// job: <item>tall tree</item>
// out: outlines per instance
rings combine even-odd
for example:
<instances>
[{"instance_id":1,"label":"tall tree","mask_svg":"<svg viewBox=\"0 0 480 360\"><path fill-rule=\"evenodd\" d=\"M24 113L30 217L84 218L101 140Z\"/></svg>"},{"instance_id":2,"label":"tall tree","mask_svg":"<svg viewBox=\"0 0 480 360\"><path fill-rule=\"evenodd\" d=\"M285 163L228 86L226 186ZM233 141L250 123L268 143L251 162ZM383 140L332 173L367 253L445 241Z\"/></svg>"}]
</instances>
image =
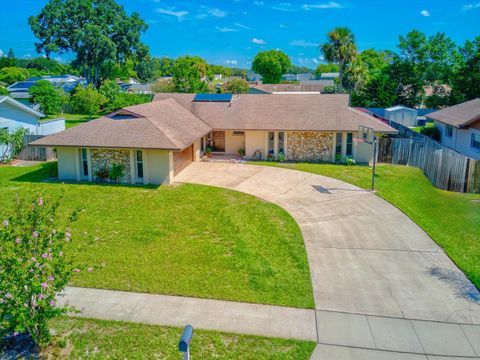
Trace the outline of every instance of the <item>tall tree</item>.
<instances>
[{"instance_id":1,"label":"tall tree","mask_svg":"<svg viewBox=\"0 0 480 360\"><path fill-rule=\"evenodd\" d=\"M459 51L460 55L454 76L452 82L452 91L450 103L457 103L480 97L480 36L476 36L473 41L466 41Z\"/></svg>"},{"instance_id":2,"label":"tall tree","mask_svg":"<svg viewBox=\"0 0 480 360\"><path fill-rule=\"evenodd\" d=\"M35 45L38 53L44 52L48 59L52 53L74 52L76 56L75 62L81 69L88 81L98 87L102 79L106 78L113 64L118 63L124 63L128 58L135 57L139 49L144 49L139 36L148 29L146 23L135 13L128 17L123 7L119 5L113 0L50 0L37 16L30 16L29 23L33 32L39 41Z\"/></svg>"},{"instance_id":3,"label":"tall tree","mask_svg":"<svg viewBox=\"0 0 480 360\"><path fill-rule=\"evenodd\" d=\"M326 43L319 45L326 61L333 63L338 63L339 67L339 82L340 86L343 86L343 76L346 67L353 59L356 55L357 51L354 34L347 27L337 27L327 34L328 39Z\"/></svg>"},{"instance_id":4,"label":"tall tree","mask_svg":"<svg viewBox=\"0 0 480 360\"><path fill-rule=\"evenodd\" d=\"M211 72L208 63L203 59L197 56L192 57L190 56L184 56L176 59L173 69L173 84L176 92L189 93L202 93L209 92L209 87L207 81L211 76Z\"/></svg>"},{"instance_id":5,"label":"tall tree","mask_svg":"<svg viewBox=\"0 0 480 360\"><path fill-rule=\"evenodd\" d=\"M291 67L291 63L290 59L287 54L279 50L270 50L268 51L264 51L257 53L252 63L252 70L257 73L261 75L264 83L278 83L281 81L282 75L286 73Z\"/></svg>"}]
</instances>

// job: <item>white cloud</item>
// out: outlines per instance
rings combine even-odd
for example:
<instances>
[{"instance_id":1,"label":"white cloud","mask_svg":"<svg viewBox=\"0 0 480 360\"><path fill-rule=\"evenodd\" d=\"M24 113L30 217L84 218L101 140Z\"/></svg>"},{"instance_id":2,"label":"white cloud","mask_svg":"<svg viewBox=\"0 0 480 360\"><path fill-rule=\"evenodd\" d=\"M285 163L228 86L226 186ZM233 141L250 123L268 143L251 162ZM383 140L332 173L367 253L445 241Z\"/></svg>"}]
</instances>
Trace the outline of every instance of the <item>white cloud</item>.
<instances>
[{"instance_id":1,"label":"white cloud","mask_svg":"<svg viewBox=\"0 0 480 360\"><path fill-rule=\"evenodd\" d=\"M228 12L223 10L221 10L217 8L211 8L207 10L207 13L215 17L223 17L227 16Z\"/></svg>"},{"instance_id":2,"label":"white cloud","mask_svg":"<svg viewBox=\"0 0 480 360\"><path fill-rule=\"evenodd\" d=\"M266 41L262 39L252 38L251 42L256 43L254 44L262 45L266 44Z\"/></svg>"},{"instance_id":3,"label":"white cloud","mask_svg":"<svg viewBox=\"0 0 480 360\"><path fill-rule=\"evenodd\" d=\"M473 3L464 5L461 10L463 11L467 11L472 10L478 8L480 8L480 2L476 2L478 3Z\"/></svg>"},{"instance_id":4,"label":"white cloud","mask_svg":"<svg viewBox=\"0 0 480 360\"><path fill-rule=\"evenodd\" d=\"M233 59L227 59L226 62L226 64L233 65L238 65L238 61Z\"/></svg>"},{"instance_id":5,"label":"white cloud","mask_svg":"<svg viewBox=\"0 0 480 360\"><path fill-rule=\"evenodd\" d=\"M259 6L264 6L265 2L264 4L264 1L254 1L254 5Z\"/></svg>"},{"instance_id":6,"label":"white cloud","mask_svg":"<svg viewBox=\"0 0 480 360\"><path fill-rule=\"evenodd\" d=\"M345 7L339 3L332 1L330 1L330 2L318 4L304 4L303 7L304 10L319 9L337 9Z\"/></svg>"},{"instance_id":7,"label":"white cloud","mask_svg":"<svg viewBox=\"0 0 480 360\"><path fill-rule=\"evenodd\" d=\"M315 64L319 64L319 61L315 58L312 59L312 60Z\"/></svg>"},{"instance_id":8,"label":"white cloud","mask_svg":"<svg viewBox=\"0 0 480 360\"><path fill-rule=\"evenodd\" d=\"M179 21L183 19L188 13L187 11L175 11L175 8L158 8L154 11L160 14L176 17Z\"/></svg>"},{"instance_id":9,"label":"white cloud","mask_svg":"<svg viewBox=\"0 0 480 360\"><path fill-rule=\"evenodd\" d=\"M272 9L275 10L280 11L287 12L298 11L294 8L293 8L291 3L283 2L281 2L276 5L272 6Z\"/></svg>"},{"instance_id":10,"label":"white cloud","mask_svg":"<svg viewBox=\"0 0 480 360\"><path fill-rule=\"evenodd\" d=\"M240 28L248 30L249 30L253 29L249 27L239 23L234 23L234 25Z\"/></svg>"},{"instance_id":11,"label":"white cloud","mask_svg":"<svg viewBox=\"0 0 480 360\"><path fill-rule=\"evenodd\" d=\"M422 10L420 13L421 15L425 17L429 17L430 16L430 12L427 10Z\"/></svg>"},{"instance_id":12,"label":"white cloud","mask_svg":"<svg viewBox=\"0 0 480 360\"><path fill-rule=\"evenodd\" d=\"M318 47L318 43L315 43L304 40L294 40L289 43L291 46L308 47Z\"/></svg>"},{"instance_id":13,"label":"white cloud","mask_svg":"<svg viewBox=\"0 0 480 360\"><path fill-rule=\"evenodd\" d=\"M0 49L0 57L3 57L4 55L4 51L3 53L2 49Z\"/></svg>"},{"instance_id":14,"label":"white cloud","mask_svg":"<svg viewBox=\"0 0 480 360\"><path fill-rule=\"evenodd\" d=\"M239 30L234 28L222 27L216 27L216 29L217 31L226 33L227 32L238 32Z\"/></svg>"}]
</instances>

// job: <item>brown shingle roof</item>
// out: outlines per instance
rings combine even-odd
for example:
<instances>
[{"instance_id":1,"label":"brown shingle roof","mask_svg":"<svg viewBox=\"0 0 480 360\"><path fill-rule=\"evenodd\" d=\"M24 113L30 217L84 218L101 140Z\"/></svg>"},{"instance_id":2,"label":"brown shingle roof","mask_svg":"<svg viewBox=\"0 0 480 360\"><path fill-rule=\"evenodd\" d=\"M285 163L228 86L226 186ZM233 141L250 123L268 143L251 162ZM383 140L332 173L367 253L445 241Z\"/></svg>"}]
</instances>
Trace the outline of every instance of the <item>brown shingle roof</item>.
<instances>
[{"instance_id":1,"label":"brown shingle roof","mask_svg":"<svg viewBox=\"0 0 480 360\"><path fill-rule=\"evenodd\" d=\"M210 102L193 102L194 94L156 94L153 102L168 98L172 98L210 125L213 129L224 130L256 130L341 131L357 131L360 124L371 127L376 131L387 133L396 133L397 131L379 120L369 115L348 106L349 100L348 95L338 94L285 94L263 95L248 94L234 95L230 103Z\"/></svg>"},{"instance_id":2,"label":"brown shingle roof","mask_svg":"<svg viewBox=\"0 0 480 360\"><path fill-rule=\"evenodd\" d=\"M475 122L480 120L480 98L472 100L447 108L428 114L427 117L428 118L439 121L443 123L457 127L464 127L474 123Z\"/></svg>"},{"instance_id":3,"label":"brown shingle roof","mask_svg":"<svg viewBox=\"0 0 480 360\"><path fill-rule=\"evenodd\" d=\"M138 116L125 119L114 119L107 117L103 117L32 142L31 145L44 146L104 147L113 148L130 148L155 149L182 150L191 145L194 141L208 133L211 129L208 125L178 103L173 99L165 99L165 100L124 108Z\"/></svg>"}]
</instances>

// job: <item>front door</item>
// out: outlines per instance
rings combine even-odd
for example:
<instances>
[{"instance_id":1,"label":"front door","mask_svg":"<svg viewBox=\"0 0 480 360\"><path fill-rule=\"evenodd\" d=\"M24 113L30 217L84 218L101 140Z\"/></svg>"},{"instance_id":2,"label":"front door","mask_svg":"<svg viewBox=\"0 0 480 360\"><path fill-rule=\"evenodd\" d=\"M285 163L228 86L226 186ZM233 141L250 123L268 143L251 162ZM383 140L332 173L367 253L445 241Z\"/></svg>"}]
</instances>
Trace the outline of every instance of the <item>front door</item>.
<instances>
[{"instance_id":1,"label":"front door","mask_svg":"<svg viewBox=\"0 0 480 360\"><path fill-rule=\"evenodd\" d=\"M212 151L217 152L225 152L225 132L223 131L213 131L212 134Z\"/></svg>"}]
</instances>

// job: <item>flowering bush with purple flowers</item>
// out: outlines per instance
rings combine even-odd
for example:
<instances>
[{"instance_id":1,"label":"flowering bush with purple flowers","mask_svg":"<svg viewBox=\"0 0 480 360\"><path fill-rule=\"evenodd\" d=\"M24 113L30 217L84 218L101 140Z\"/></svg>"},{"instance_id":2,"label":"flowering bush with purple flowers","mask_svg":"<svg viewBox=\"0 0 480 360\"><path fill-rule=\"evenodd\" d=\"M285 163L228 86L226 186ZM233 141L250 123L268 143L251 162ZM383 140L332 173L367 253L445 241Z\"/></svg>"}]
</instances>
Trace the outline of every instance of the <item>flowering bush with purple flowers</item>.
<instances>
[{"instance_id":1,"label":"flowering bush with purple flowers","mask_svg":"<svg viewBox=\"0 0 480 360\"><path fill-rule=\"evenodd\" d=\"M68 229L62 230L55 226L56 212L60 203L59 200L50 202L45 201L41 198L37 198L31 201L18 200L14 210L7 218L1 219L0 228L0 335L14 335L23 332L28 332L37 344L44 345L50 341L50 333L48 327L48 320L66 312L70 309L56 307L56 294L64 289L77 267L64 253L64 249L67 243L71 241L71 234ZM71 221L76 220L76 212L70 217Z\"/></svg>"}]
</instances>

